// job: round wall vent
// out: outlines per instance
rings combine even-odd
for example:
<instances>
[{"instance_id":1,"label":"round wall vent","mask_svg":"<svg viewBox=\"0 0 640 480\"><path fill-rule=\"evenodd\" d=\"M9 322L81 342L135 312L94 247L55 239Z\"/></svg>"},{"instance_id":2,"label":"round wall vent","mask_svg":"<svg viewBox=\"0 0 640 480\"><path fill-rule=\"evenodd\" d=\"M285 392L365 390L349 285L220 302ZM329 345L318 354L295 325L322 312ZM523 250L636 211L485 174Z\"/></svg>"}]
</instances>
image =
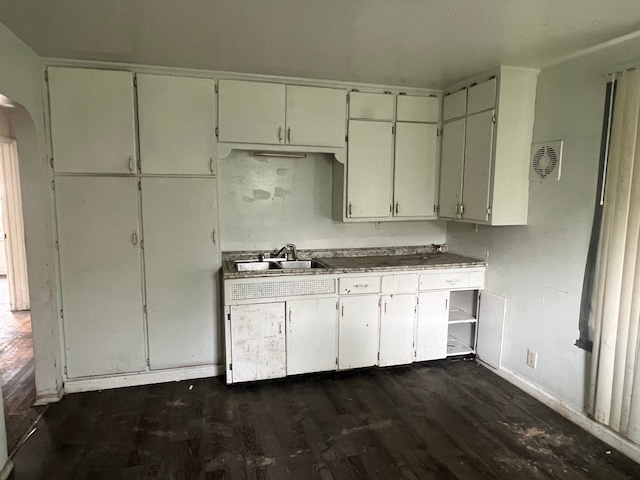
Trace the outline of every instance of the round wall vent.
<instances>
[{"instance_id":1,"label":"round wall vent","mask_svg":"<svg viewBox=\"0 0 640 480\"><path fill-rule=\"evenodd\" d=\"M536 144L532 145L531 171L530 180L544 180L548 178L552 178L556 180L560 179L560 169L562 150L562 141L555 141Z\"/></svg>"}]
</instances>

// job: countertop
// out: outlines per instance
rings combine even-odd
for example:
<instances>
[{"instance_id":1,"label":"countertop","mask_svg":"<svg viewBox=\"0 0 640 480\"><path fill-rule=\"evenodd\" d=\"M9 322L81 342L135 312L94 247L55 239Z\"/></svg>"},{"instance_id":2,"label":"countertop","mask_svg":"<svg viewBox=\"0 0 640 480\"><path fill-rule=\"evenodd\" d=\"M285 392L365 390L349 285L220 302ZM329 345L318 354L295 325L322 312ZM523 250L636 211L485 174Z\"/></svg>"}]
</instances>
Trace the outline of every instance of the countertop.
<instances>
[{"instance_id":1,"label":"countertop","mask_svg":"<svg viewBox=\"0 0 640 480\"><path fill-rule=\"evenodd\" d=\"M487 265L484 260L475 259L451 253L438 253L431 247L405 247L354 249L316 250L301 250L297 253L300 259L318 259L326 268L287 270L245 271L241 272L235 271L234 261L242 259L256 259L260 252L223 252L223 263L222 270L224 279L280 276L375 272L382 271L398 271L452 268L482 267Z\"/></svg>"}]
</instances>

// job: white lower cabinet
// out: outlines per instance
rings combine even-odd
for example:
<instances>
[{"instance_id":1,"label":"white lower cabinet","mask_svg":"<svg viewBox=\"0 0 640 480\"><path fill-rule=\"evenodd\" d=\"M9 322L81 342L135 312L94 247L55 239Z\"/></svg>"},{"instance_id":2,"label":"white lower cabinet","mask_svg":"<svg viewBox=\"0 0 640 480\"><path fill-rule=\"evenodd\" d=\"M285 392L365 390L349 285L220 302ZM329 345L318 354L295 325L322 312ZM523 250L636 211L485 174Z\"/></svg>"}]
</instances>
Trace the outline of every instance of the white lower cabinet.
<instances>
[{"instance_id":1,"label":"white lower cabinet","mask_svg":"<svg viewBox=\"0 0 640 480\"><path fill-rule=\"evenodd\" d=\"M380 306L380 332L379 355L379 366L385 366L407 364L412 363L414 356L414 342L417 299L415 294L406 294L402 295L386 295L381 297Z\"/></svg>"},{"instance_id":2,"label":"white lower cabinet","mask_svg":"<svg viewBox=\"0 0 640 480\"><path fill-rule=\"evenodd\" d=\"M233 383L282 377L286 375L285 309L285 308L285 302L261 303L230 306L230 325L231 357L228 361Z\"/></svg>"},{"instance_id":3,"label":"white lower cabinet","mask_svg":"<svg viewBox=\"0 0 640 480\"><path fill-rule=\"evenodd\" d=\"M339 336L338 369L346 369L364 367L376 365L378 358L379 334L379 295L370 295L346 296L340 298L339 303L340 314L339 321Z\"/></svg>"},{"instance_id":4,"label":"white lower cabinet","mask_svg":"<svg viewBox=\"0 0 640 480\"><path fill-rule=\"evenodd\" d=\"M119 177L79 177L65 176L57 178L55 182L64 336L67 375L71 378L145 371L146 366L142 287L143 283L138 204L138 179Z\"/></svg>"},{"instance_id":5,"label":"white lower cabinet","mask_svg":"<svg viewBox=\"0 0 640 480\"><path fill-rule=\"evenodd\" d=\"M442 290L444 291L433 291L421 292L419 295L419 301L418 316L416 330L416 338L415 361L423 361L441 359L447 357L447 343L449 311L449 301L450 291Z\"/></svg>"},{"instance_id":6,"label":"white lower cabinet","mask_svg":"<svg viewBox=\"0 0 640 480\"><path fill-rule=\"evenodd\" d=\"M141 179L147 311L149 354L149 366L152 370L200 365L209 365L220 362L220 336L217 319L218 306L217 293L219 289L217 272L220 267L216 243L216 180L204 178L163 178L155 177Z\"/></svg>"},{"instance_id":7,"label":"white lower cabinet","mask_svg":"<svg viewBox=\"0 0 640 480\"><path fill-rule=\"evenodd\" d=\"M335 297L315 299L291 300L286 303L287 309L286 347L287 353L287 375L335 370L337 366L337 314Z\"/></svg>"}]
</instances>

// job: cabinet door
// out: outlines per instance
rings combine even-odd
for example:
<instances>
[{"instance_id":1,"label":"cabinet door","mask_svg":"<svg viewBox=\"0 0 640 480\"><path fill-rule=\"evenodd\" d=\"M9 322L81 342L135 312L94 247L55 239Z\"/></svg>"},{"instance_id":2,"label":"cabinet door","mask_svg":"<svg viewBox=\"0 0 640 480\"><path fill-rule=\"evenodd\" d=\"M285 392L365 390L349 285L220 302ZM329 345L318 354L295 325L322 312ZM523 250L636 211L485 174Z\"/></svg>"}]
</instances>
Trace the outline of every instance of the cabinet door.
<instances>
[{"instance_id":1,"label":"cabinet door","mask_svg":"<svg viewBox=\"0 0 640 480\"><path fill-rule=\"evenodd\" d=\"M496 91L497 81L495 77L484 82L475 85L469 88L468 93L467 114L470 115L489 109L494 109L496 102Z\"/></svg>"},{"instance_id":2,"label":"cabinet door","mask_svg":"<svg viewBox=\"0 0 640 480\"><path fill-rule=\"evenodd\" d=\"M437 151L437 125L433 124L409 123L397 122L396 127L395 152L394 198L395 202L394 213L395 217L435 217L435 194Z\"/></svg>"},{"instance_id":3,"label":"cabinet door","mask_svg":"<svg viewBox=\"0 0 640 480\"><path fill-rule=\"evenodd\" d=\"M337 89L299 86L286 86L287 96L286 103L287 143L291 145L305 145L335 147L345 147L346 111L346 91Z\"/></svg>"},{"instance_id":4,"label":"cabinet door","mask_svg":"<svg viewBox=\"0 0 640 480\"><path fill-rule=\"evenodd\" d=\"M287 329L286 333L287 355L287 374L290 375L332 370L336 370L337 348L337 314L335 298L324 298L287 301Z\"/></svg>"},{"instance_id":5,"label":"cabinet door","mask_svg":"<svg viewBox=\"0 0 640 480\"><path fill-rule=\"evenodd\" d=\"M286 376L285 329L285 302L273 303L230 306L231 318L231 357L233 382L239 382L282 377Z\"/></svg>"},{"instance_id":6,"label":"cabinet door","mask_svg":"<svg viewBox=\"0 0 640 480\"><path fill-rule=\"evenodd\" d=\"M150 369L159 369L221 363L220 336L217 318L218 306L218 272L220 265L217 247L214 243L216 223L216 180L204 178L142 178L142 193L147 314Z\"/></svg>"},{"instance_id":7,"label":"cabinet door","mask_svg":"<svg viewBox=\"0 0 640 480\"><path fill-rule=\"evenodd\" d=\"M467 120L465 154L462 200L464 207L463 217L468 220L475 220L485 223L488 219L488 210L490 198L490 179L492 166L494 129L494 109L485 112L469 116Z\"/></svg>"},{"instance_id":8,"label":"cabinet door","mask_svg":"<svg viewBox=\"0 0 640 480\"><path fill-rule=\"evenodd\" d=\"M389 94L354 92L350 92L349 97L349 118L357 119L382 120L393 121L394 117L394 96Z\"/></svg>"},{"instance_id":9,"label":"cabinet door","mask_svg":"<svg viewBox=\"0 0 640 480\"><path fill-rule=\"evenodd\" d=\"M379 295L362 296L344 297L339 300L340 309L339 330L338 365L339 369L346 369L370 366L377 364L379 337Z\"/></svg>"},{"instance_id":10,"label":"cabinet door","mask_svg":"<svg viewBox=\"0 0 640 480\"><path fill-rule=\"evenodd\" d=\"M414 341L416 310L416 296L411 294L403 295L389 295L381 297L381 307L379 361L380 366L398 365L412 363L414 356Z\"/></svg>"},{"instance_id":11,"label":"cabinet door","mask_svg":"<svg viewBox=\"0 0 640 480\"><path fill-rule=\"evenodd\" d=\"M438 97L424 96L399 95L397 98L397 109L396 120L399 122L416 122L437 123L439 120L439 105L440 101Z\"/></svg>"},{"instance_id":12,"label":"cabinet door","mask_svg":"<svg viewBox=\"0 0 640 480\"><path fill-rule=\"evenodd\" d=\"M448 94L443 97L443 121L447 121L451 119L461 117L466 114L467 100L467 89L466 88L457 92Z\"/></svg>"},{"instance_id":13,"label":"cabinet door","mask_svg":"<svg viewBox=\"0 0 640 480\"><path fill-rule=\"evenodd\" d=\"M439 216L446 218L458 218L458 209L462 199L462 182L464 165L465 145L465 119L463 118L443 125L442 151L441 156L440 177L439 200L440 209Z\"/></svg>"},{"instance_id":14,"label":"cabinet door","mask_svg":"<svg viewBox=\"0 0 640 480\"><path fill-rule=\"evenodd\" d=\"M421 361L446 358L447 354L449 295L449 291L431 291L420 293L419 297L418 314L416 333L416 350L415 361Z\"/></svg>"},{"instance_id":15,"label":"cabinet door","mask_svg":"<svg viewBox=\"0 0 640 480\"><path fill-rule=\"evenodd\" d=\"M285 106L286 86L281 84L230 80L219 80L218 126L219 130L218 139L222 142L254 143L271 144L284 144L285 132Z\"/></svg>"},{"instance_id":16,"label":"cabinet door","mask_svg":"<svg viewBox=\"0 0 640 480\"><path fill-rule=\"evenodd\" d=\"M215 82L211 79L142 74L137 74L137 83L139 132L141 166L142 173L159 174L212 174L215 134Z\"/></svg>"},{"instance_id":17,"label":"cabinet door","mask_svg":"<svg viewBox=\"0 0 640 480\"><path fill-rule=\"evenodd\" d=\"M392 168L393 143L392 124L387 122L355 121L351 120L349 125L348 163L347 168L347 216L354 218L376 218L389 217L391 204Z\"/></svg>"},{"instance_id":18,"label":"cabinet door","mask_svg":"<svg viewBox=\"0 0 640 480\"><path fill-rule=\"evenodd\" d=\"M134 112L134 94L132 72L74 68L50 67L48 73L50 116L54 167L56 172L115 173L136 173L136 154Z\"/></svg>"},{"instance_id":19,"label":"cabinet door","mask_svg":"<svg viewBox=\"0 0 640 480\"><path fill-rule=\"evenodd\" d=\"M137 179L122 177L76 177L64 176L56 178L55 184L64 329L67 373L70 378L141 371L146 368L144 341L141 260L138 218Z\"/></svg>"}]
</instances>

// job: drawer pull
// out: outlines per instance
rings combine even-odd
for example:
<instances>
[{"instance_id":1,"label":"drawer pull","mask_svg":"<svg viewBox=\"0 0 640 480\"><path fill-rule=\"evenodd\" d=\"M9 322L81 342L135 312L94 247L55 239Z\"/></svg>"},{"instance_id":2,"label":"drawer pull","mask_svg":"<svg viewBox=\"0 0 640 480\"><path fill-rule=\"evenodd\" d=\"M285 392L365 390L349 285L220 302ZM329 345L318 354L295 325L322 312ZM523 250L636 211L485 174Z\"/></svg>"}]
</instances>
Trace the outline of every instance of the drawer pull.
<instances>
[{"instance_id":1,"label":"drawer pull","mask_svg":"<svg viewBox=\"0 0 640 480\"><path fill-rule=\"evenodd\" d=\"M451 284L451 285L459 283L460 279L447 279L446 282L447 284Z\"/></svg>"},{"instance_id":2,"label":"drawer pull","mask_svg":"<svg viewBox=\"0 0 640 480\"><path fill-rule=\"evenodd\" d=\"M353 287L356 288L368 288L369 286L369 284L354 284Z\"/></svg>"}]
</instances>

